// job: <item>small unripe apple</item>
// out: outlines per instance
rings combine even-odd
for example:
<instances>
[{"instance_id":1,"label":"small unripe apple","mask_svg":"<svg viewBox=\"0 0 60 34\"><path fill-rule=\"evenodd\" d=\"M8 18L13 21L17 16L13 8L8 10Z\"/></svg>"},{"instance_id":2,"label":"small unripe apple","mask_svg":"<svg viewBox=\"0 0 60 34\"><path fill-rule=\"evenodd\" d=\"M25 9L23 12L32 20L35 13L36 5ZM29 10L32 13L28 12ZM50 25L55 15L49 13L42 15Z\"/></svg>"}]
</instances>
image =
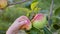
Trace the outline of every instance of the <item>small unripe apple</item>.
<instances>
[{"instance_id":1,"label":"small unripe apple","mask_svg":"<svg viewBox=\"0 0 60 34\"><path fill-rule=\"evenodd\" d=\"M31 24L30 20L25 16L21 16L20 19L20 21L22 21L26 20L27 21L26 24L23 25L19 28L22 29L30 30L32 25Z\"/></svg>"},{"instance_id":2,"label":"small unripe apple","mask_svg":"<svg viewBox=\"0 0 60 34\"><path fill-rule=\"evenodd\" d=\"M40 13L41 14L36 14L36 15L33 19L32 21L33 25L33 27L38 28L36 29L44 28L44 27L47 23L46 16L45 15Z\"/></svg>"}]
</instances>

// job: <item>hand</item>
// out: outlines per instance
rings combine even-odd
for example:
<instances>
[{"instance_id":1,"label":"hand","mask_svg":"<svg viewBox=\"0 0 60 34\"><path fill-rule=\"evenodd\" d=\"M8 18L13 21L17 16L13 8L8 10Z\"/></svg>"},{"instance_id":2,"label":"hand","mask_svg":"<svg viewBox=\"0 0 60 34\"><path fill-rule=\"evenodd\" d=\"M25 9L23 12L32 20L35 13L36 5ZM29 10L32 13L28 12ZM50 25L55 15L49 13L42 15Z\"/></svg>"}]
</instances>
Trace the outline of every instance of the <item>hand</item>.
<instances>
[{"instance_id":1,"label":"hand","mask_svg":"<svg viewBox=\"0 0 60 34\"><path fill-rule=\"evenodd\" d=\"M6 33L7 34L17 34L20 29L21 26L25 24L27 24L28 20L27 22L28 18L24 16L17 18L14 22L9 28Z\"/></svg>"}]
</instances>

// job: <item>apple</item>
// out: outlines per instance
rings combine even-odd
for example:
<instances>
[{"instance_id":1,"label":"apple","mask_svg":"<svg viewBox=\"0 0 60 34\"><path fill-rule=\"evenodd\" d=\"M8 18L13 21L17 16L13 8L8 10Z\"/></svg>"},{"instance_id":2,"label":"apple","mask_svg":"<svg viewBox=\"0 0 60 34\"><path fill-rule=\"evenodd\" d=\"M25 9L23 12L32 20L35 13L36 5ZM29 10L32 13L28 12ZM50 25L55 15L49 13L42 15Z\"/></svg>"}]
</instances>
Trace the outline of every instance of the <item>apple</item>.
<instances>
[{"instance_id":1,"label":"apple","mask_svg":"<svg viewBox=\"0 0 60 34\"><path fill-rule=\"evenodd\" d=\"M47 20L45 15L41 13L40 14L36 14L34 18L32 19L32 23L33 27L38 28L36 29L45 28L43 27L47 24Z\"/></svg>"},{"instance_id":2,"label":"apple","mask_svg":"<svg viewBox=\"0 0 60 34\"><path fill-rule=\"evenodd\" d=\"M0 9L2 9L6 7L7 5L7 0L0 0Z\"/></svg>"}]
</instances>

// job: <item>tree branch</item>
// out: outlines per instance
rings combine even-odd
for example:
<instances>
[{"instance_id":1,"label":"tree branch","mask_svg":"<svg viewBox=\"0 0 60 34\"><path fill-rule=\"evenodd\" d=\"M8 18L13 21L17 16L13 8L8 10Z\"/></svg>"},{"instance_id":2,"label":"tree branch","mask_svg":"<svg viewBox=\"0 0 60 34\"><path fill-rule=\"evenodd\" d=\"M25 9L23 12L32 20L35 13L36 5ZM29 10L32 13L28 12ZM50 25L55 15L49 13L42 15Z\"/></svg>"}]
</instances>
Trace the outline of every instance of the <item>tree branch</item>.
<instances>
[{"instance_id":1,"label":"tree branch","mask_svg":"<svg viewBox=\"0 0 60 34\"><path fill-rule=\"evenodd\" d=\"M54 0L51 1L50 11L48 19L49 25L50 27L52 23L52 19L51 18L53 14L53 10Z\"/></svg>"},{"instance_id":2,"label":"tree branch","mask_svg":"<svg viewBox=\"0 0 60 34\"><path fill-rule=\"evenodd\" d=\"M29 1L31 0L25 0L21 1L15 2L11 4L8 4L8 6L19 4Z\"/></svg>"},{"instance_id":3,"label":"tree branch","mask_svg":"<svg viewBox=\"0 0 60 34\"><path fill-rule=\"evenodd\" d=\"M52 0L50 8L50 18L52 16L53 12L53 10L54 0Z\"/></svg>"}]
</instances>

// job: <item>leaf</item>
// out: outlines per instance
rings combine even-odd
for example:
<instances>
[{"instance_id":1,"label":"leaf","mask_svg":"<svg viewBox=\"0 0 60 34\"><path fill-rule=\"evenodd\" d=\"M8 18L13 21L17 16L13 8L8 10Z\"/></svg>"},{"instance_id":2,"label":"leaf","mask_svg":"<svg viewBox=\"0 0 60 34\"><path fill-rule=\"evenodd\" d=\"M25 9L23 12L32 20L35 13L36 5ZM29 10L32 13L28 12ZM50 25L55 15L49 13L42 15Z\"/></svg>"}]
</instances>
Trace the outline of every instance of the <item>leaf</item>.
<instances>
[{"instance_id":1,"label":"leaf","mask_svg":"<svg viewBox=\"0 0 60 34\"><path fill-rule=\"evenodd\" d=\"M26 2L25 5L26 8L31 9L30 7L32 6L30 6L32 2L30 1L28 2Z\"/></svg>"},{"instance_id":2,"label":"leaf","mask_svg":"<svg viewBox=\"0 0 60 34\"><path fill-rule=\"evenodd\" d=\"M30 34L37 34L39 30L33 27L30 31Z\"/></svg>"},{"instance_id":3,"label":"leaf","mask_svg":"<svg viewBox=\"0 0 60 34\"><path fill-rule=\"evenodd\" d=\"M49 29L53 32L57 31L60 27L59 28L60 22L60 18L57 17L59 16L53 16L52 19L52 24L50 28L52 29Z\"/></svg>"},{"instance_id":4,"label":"leaf","mask_svg":"<svg viewBox=\"0 0 60 34\"><path fill-rule=\"evenodd\" d=\"M17 18L22 15L25 15L25 17L30 10L26 8L18 7L9 7L5 9L5 12L3 16L2 14L2 19L6 21L13 21Z\"/></svg>"},{"instance_id":5,"label":"leaf","mask_svg":"<svg viewBox=\"0 0 60 34\"><path fill-rule=\"evenodd\" d=\"M42 9L37 7L34 9L34 10L35 13L39 13L37 12L41 10Z\"/></svg>"},{"instance_id":6,"label":"leaf","mask_svg":"<svg viewBox=\"0 0 60 34\"><path fill-rule=\"evenodd\" d=\"M55 13L53 14L60 16L60 7L58 7L55 11Z\"/></svg>"},{"instance_id":7,"label":"leaf","mask_svg":"<svg viewBox=\"0 0 60 34\"><path fill-rule=\"evenodd\" d=\"M26 12L27 13L26 16L29 17L29 15L32 11L27 8L17 8L19 9Z\"/></svg>"},{"instance_id":8,"label":"leaf","mask_svg":"<svg viewBox=\"0 0 60 34\"><path fill-rule=\"evenodd\" d=\"M43 29L45 33L46 34L52 34L52 32L51 31L46 28L48 27L44 27L44 29Z\"/></svg>"},{"instance_id":9,"label":"leaf","mask_svg":"<svg viewBox=\"0 0 60 34\"><path fill-rule=\"evenodd\" d=\"M55 23L59 24L60 22L60 17L56 16L53 16L52 19L53 24L57 24Z\"/></svg>"},{"instance_id":10,"label":"leaf","mask_svg":"<svg viewBox=\"0 0 60 34\"><path fill-rule=\"evenodd\" d=\"M33 2L31 5L31 10L34 10L39 2Z\"/></svg>"},{"instance_id":11,"label":"leaf","mask_svg":"<svg viewBox=\"0 0 60 34\"><path fill-rule=\"evenodd\" d=\"M33 27L30 31L26 31L27 33L32 34L44 34L44 31L39 29L37 29Z\"/></svg>"},{"instance_id":12,"label":"leaf","mask_svg":"<svg viewBox=\"0 0 60 34\"><path fill-rule=\"evenodd\" d=\"M21 11L29 12L30 10L26 8L22 8L20 7L16 9L18 9L23 10Z\"/></svg>"},{"instance_id":13,"label":"leaf","mask_svg":"<svg viewBox=\"0 0 60 34\"><path fill-rule=\"evenodd\" d=\"M54 29L58 30L59 28L60 30L60 25L56 24L53 24Z\"/></svg>"}]
</instances>

